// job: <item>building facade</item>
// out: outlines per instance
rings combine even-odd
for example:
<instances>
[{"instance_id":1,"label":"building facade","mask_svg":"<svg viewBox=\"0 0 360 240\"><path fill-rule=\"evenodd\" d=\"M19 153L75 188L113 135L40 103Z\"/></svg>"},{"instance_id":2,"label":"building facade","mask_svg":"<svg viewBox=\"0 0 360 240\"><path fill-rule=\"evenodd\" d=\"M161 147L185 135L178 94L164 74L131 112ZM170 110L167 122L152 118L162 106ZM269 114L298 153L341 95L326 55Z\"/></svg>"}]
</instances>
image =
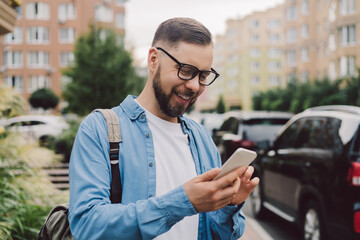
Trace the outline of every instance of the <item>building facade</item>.
<instances>
[{"instance_id":1,"label":"building facade","mask_svg":"<svg viewBox=\"0 0 360 240\"><path fill-rule=\"evenodd\" d=\"M63 76L61 70L69 66L73 62L74 58L73 50L76 39L85 32L90 30L89 25L94 24L115 30L120 45L123 41L125 33L124 18L125 20L125 9L124 4L126 0L26 0L22 0L21 6L17 8L17 19L13 31L0 38L0 50L2 53L0 59L0 83L6 86L14 88L18 92L26 99L37 89L45 87L52 89L56 95L61 96L62 86L70 80Z\"/></svg>"},{"instance_id":2,"label":"building facade","mask_svg":"<svg viewBox=\"0 0 360 240\"><path fill-rule=\"evenodd\" d=\"M197 102L197 110L214 108L221 94L224 98L228 109L240 108L246 110L252 109L251 97L258 92L275 87L285 86L290 81L294 80L304 82L327 78L331 80L356 75L357 69L360 65L360 0L285 0L282 4L261 12L255 12L241 18L228 20L225 35L216 36L214 52L214 67L222 76L208 89L206 95Z\"/></svg>"}]
</instances>

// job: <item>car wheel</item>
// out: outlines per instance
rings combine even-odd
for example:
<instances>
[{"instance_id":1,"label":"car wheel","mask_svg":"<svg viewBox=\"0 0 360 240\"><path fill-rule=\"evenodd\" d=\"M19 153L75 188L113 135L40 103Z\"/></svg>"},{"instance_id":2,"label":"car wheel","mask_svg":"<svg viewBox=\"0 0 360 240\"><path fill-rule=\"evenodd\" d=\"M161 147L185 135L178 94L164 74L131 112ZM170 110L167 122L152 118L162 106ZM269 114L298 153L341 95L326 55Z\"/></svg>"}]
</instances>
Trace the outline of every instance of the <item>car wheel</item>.
<instances>
[{"instance_id":1,"label":"car wheel","mask_svg":"<svg viewBox=\"0 0 360 240\"><path fill-rule=\"evenodd\" d=\"M316 202L312 201L310 201L306 206L303 212L302 219L302 223L303 239L306 240L321 240L326 239L325 235L324 226L324 222L319 206Z\"/></svg>"},{"instance_id":2,"label":"car wheel","mask_svg":"<svg viewBox=\"0 0 360 240\"><path fill-rule=\"evenodd\" d=\"M261 185L259 184L253 191L250 196L251 203L251 207L253 215L257 218L259 218L263 217L266 210L263 205L263 198L261 189Z\"/></svg>"}]
</instances>

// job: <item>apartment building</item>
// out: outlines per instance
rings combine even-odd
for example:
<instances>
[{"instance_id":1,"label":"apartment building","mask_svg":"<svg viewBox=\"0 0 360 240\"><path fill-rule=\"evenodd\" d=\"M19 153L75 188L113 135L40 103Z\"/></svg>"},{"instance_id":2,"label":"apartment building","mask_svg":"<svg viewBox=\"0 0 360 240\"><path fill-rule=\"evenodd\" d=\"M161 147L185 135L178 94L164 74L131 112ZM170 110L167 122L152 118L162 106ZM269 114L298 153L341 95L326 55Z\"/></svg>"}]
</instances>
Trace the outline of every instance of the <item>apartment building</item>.
<instances>
[{"instance_id":1,"label":"apartment building","mask_svg":"<svg viewBox=\"0 0 360 240\"><path fill-rule=\"evenodd\" d=\"M57 95L61 96L62 86L70 80L61 74L61 70L67 67L73 62L74 58L73 50L76 39L85 32L89 30L89 24L94 24L108 28L114 29L118 37L119 44L123 44L123 41L125 32L124 28L125 10L124 4L127 0L22 0L21 5L17 9L17 19L13 31L0 38L0 50L2 53L0 59L0 84L14 88L18 92L26 99L37 89L45 87L52 89Z\"/></svg>"},{"instance_id":2,"label":"apartment building","mask_svg":"<svg viewBox=\"0 0 360 240\"><path fill-rule=\"evenodd\" d=\"M219 79L205 91L208 91L203 98L199 99L197 107L200 109L213 109L220 95L223 95L225 101L229 109L243 109L247 110L251 109L251 99L254 94L270 87L284 85L282 77L282 59L281 48L283 44L283 6L278 6L267 10L255 12L247 16L237 19L231 19L226 22L226 34L216 36L214 51L214 67L220 74Z\"/></svg>"},{"instance_id":3,"label":"apartment building","mask_svg":"<svg viewBox=\"0 0 360 240\"><path fill-rule=\"evenodd\" d=\"M284 86L290 81L295 80L302 82L312 81L325 78L334 79L357 75L357 69L360 65L360 0L285 0L282 4L261 12L255 12L241 18L228 20L225 35L216 36L214 62L214 68L218 70L221 76L207 91L206 95L199 99L197 106L198 110L215 108L219 95L223 95L228 108L235 109L240 107L245 110L250 110L252 106L251 101L253 95L260 91L275 87Z\"/></svg>"}]
</instances>

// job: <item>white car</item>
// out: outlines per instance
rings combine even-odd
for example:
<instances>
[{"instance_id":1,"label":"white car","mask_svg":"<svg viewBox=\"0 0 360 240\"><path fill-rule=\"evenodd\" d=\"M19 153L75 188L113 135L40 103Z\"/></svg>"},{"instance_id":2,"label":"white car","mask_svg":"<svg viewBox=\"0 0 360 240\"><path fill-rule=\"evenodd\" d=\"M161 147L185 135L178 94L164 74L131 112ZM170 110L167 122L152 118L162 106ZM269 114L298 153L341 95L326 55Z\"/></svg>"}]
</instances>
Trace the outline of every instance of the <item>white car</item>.
<instances>
[{"instance_id":1,"label":"white car","mask_svg":"<svg viewBox=\"0 0 360 240\"><path fill-rule=\"evenodd\" d=\"M40 142L40 144L44 143L49 140L52 140L59 136L65 129L69 128L69 126L63 118L59 116L47 115L24 115L16 117L6 120L4 127L10 131L19 132L23 134L31 140L35 140Z\"/></svg>"}]
</instances>

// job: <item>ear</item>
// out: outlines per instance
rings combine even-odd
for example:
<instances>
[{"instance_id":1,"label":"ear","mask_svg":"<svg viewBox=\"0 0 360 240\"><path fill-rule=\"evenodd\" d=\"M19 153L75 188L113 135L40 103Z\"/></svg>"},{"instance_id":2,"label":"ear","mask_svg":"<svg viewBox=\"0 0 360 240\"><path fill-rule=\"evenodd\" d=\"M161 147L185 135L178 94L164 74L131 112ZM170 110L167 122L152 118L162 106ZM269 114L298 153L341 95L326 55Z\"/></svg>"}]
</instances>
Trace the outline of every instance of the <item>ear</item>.
<instances>
[{"instance_id":1,"label":"ear","mask_svg":"<svg viewBox=\"0 0 360 240\"><path fill-rule=\"evenodd\" d=\"M150 73L155 72L156 69L159 63L159 59L158 50L155 48L153 47L149 49L147 62L148 64L148 68Z\"/></svg>"}]
</instances>

